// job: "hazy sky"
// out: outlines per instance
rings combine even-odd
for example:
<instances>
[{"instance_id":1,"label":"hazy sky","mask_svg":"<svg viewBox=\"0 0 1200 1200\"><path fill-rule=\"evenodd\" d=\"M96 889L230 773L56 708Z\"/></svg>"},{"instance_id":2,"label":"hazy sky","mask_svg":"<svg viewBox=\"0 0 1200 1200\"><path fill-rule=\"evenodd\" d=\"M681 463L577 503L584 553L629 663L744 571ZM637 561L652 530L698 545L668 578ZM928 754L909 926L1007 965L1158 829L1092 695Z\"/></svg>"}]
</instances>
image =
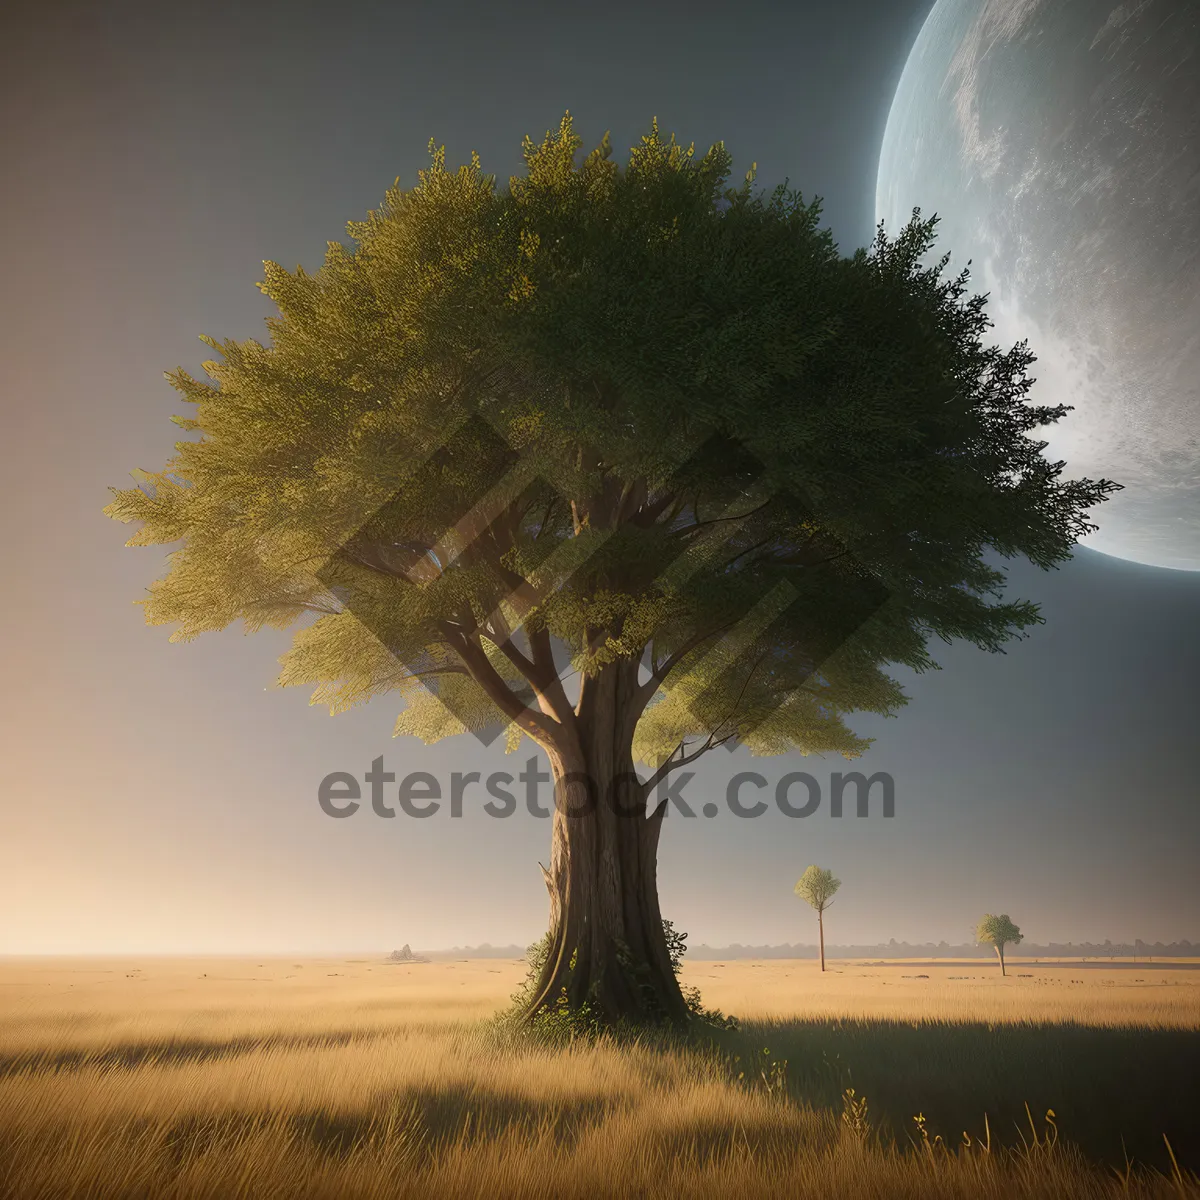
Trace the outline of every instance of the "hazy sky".
<instances>
[{"instance_id":1,"label":"hazy sky","mask_svg":"<svg viewBox=\"0 0 1200 1200\"><path fill-rule=\"evenodd\" d=\"M392 771L519 770L521 763L463 737L431 748L389 735L396 711L385 701L337 718L272 685L283 635L230 632L175 646L132 603L163 567L160 550L123 550L130 530L101 516L109 485L126 486L130 467L159 468L170 453L182 402L161 375L213 356L197 336L265 338L262 259L315 269L346 223L378 205L395 177L412 187L433 135L456 166L476 150L502 185L519 167L522 136L541 137L569 108L588 149L610 128L620 160L653 118L702 150L724 138L735 158L735 183L753 159L765 188L782 180L825 199L827 220L845 252L871 239L876 160L891 95L928 0L841 0L835 4L746 2L735 5L211 5L82 5L29 6L0 28L4 160L2 527L6 557L0 823L0 952L368 949L532 940L544 927L546 897L536 860L547 861L550 822L526 814L491 820L468 800L464 816L329 819L317 807L317 784L333 770L362 775L379 754ZM1200 576L1131 566L1084 550L1058 573L1014 568L1014 592L1043 602L1048 623L1003 657L947 647L897 720L858 722L879 740L860 765L896 778L896 817L789 817L668 819L659 869L664 911L698 943L812 941L816 925L791 890L808 862L832 866L845 885L826 926L830 941L965 940L983 910L1008 911L1032 939L1200 939L1200 817L1196 800ZM843 760L748 760L720 751L684 792L692 808L719 799L735 770L757 769L772 783L798 769L825 781Z\"/></svg>"}]
</instances>

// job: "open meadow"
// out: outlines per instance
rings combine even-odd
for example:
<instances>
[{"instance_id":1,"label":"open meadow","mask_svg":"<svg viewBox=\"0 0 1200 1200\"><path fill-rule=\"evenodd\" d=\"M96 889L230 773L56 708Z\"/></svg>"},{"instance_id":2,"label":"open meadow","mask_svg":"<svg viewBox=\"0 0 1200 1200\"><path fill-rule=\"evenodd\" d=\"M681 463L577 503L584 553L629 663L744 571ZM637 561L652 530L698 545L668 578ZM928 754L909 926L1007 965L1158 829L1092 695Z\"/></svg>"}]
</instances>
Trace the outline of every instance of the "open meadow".
<instances>
[{"instance_id":1,"label":"open meadow","mask_svg":"<svg viewBox=\"0 0 1200 1200\"><path fill-rule=\"evenodd\" d=\"M737 1017L740 1026L684 1041L545 1040L492 1021L525 976L523 962L482 959L399 964L361 955L322 959L0 960L0 1195L7 1197L459 1196L724 1195L931 1196L1197 1195L1200 1154L1200 972L1182 964L1035 964L1013 959L1006 979L992 962L833 962L824 977L812 961L685 963L682 982L700 988L706 1005Z\"/></svg>"}]
</instances>

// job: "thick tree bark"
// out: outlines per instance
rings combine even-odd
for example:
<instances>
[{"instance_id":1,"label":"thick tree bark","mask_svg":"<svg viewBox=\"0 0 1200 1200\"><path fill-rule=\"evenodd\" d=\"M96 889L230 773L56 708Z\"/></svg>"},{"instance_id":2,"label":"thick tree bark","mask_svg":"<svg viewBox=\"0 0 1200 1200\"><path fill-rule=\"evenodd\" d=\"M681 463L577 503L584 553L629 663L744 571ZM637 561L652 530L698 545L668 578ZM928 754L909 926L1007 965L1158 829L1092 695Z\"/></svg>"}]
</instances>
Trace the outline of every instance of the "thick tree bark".
<instances>
[{"instance_id":1,"label":"thick tree bark","mask_svg":"<svg viewBox=\"0 0 1200 1200\"><path fill-rule=\"evenodd\" d=\"M1002 976L1006 976L1003 948L1001 945L996 945L995 948L1001 968Z\"/></svg>"},{"instance_id":2,"label":"thick tree bark","mask_svg":"<svg viewBox=\"0 0 1200 1200\"><path fill-rule=\"evenodd\" d=\"M820 955L820 968L823 973L825 970L825 959L823 935L823 912L818 909L819 933Z\"/></svg>"},{"instance_id":3,"label":"thick tree bark","mask_svg":"<svg viewBox=\"0 0 1200 1200\"><path fill-rule=\"evenodd\" d=\"M587 1003L599 1021L684 1024L690 1016L671 966L657 894L656 861L662 814L646 816L644 789L633 769L632 738L639 713L637 663L619 662L584 680L573 731L547 750L556 788L550 866L545 876L550 896L550 949L529 1004L528 1015L564 1003L575 1009Z\"/></svg>"}]
</instances>

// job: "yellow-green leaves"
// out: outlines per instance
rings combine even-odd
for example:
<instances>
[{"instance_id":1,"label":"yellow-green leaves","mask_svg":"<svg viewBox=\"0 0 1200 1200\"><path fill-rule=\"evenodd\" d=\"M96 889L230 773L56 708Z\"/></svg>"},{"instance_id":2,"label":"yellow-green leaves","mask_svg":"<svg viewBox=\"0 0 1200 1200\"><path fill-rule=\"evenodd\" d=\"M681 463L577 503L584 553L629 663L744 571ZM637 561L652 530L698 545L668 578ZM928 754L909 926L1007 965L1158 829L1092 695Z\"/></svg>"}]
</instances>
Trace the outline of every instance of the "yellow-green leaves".
<instances>
[{"instance_id":1,"label":"yellow-green leaves","mask_svg":"<svg viewBox=\"0 0 1200 1200\"><path fill-rule=\"evenodd\" d=\"M796 884L794 890L795 894L819 912L823 912L829 905L841 885L841 881L835 878L831 870L810 864Z\"/></svg>"},{"instance_id":2,"label":"yellow-green leaves","mask_svg":"<svg viewBox=\"0 0 1200 1200\"><path fill-rule=\"evenodd\" d=\"M148 622L172 624L183 640L240 621L246 629L299 627L279 679L315 688L314 701L337 711L384 693L409 706L397 730L430 738L512 724L513 697L537 712L520 654L545 630L585 678L620 664L653 663L660 689L637 726L637 757L655 762L688 739L738 740L756 753L862 751L843 719L854 711L893 712L904 699L886 664L929 667L928 638L964 638L990 650L1038 619L1033 605L997 598L1003 575L984 559L989 546L1046 564L1063 559L1109 485L1060 479L1028 434L1056 413L1026 403L1028 353L986 349L983 307L921 265L933 228L923 222L846 260L819 225L820 207L784 185L766 197L726 188L733 157L717 142L702 157L653 125L621 167L608 139L577 162L581 142L568 115L539 142L524 139L525 172L500 193L476 156L451 172L436 142L414 188L390 187L380 208L346 226L352 245L330 242L317 272L264 262L261 290L276 302L269 342L202 339L216 353L202 382L181 368L166 377L195 411L175 422L193 435L143 487L115 489L107 514L138 526L130 545L181 545L145 601ZM503 715L479 679L508 688Z\"/></svg>"},{"instance_id":3,"label":"yellow-green leaves","mask_svg":"<svg viewBox=\"0 0 1200 1200\"><path fill-rule=\"evenodd\" d=\"M986 913L978 923L976 933L977 944L990 944L1000 949L1009 944L1019 944L1023 937L1021 931L1011 920L1007 914L995 915Z\"/></svg>"}]
</instances>

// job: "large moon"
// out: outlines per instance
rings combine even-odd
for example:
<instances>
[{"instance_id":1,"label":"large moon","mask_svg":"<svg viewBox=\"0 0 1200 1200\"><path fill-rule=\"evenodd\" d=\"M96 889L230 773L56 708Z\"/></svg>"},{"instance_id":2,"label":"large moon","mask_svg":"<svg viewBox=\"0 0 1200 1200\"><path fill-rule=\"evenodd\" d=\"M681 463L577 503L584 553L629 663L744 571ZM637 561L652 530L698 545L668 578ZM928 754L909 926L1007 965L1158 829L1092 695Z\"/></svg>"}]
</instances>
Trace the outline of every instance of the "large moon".
<instances>
[{"instance_id":1,"label":"large moon","mask_svg":"<svg viewBox=\"0 0 1200 1200\"><path fill-rule=\"evenodd\" d=\"M916 39L892 104L880 157L876 215L893 237L917 208L940 217L935 255L950 252L953 274L971 260L972 290L989 292L990 338L1006 347L1026 337L1036 357L1032 400L1073 405L1075 410L1041 434L1051 458L1066 460L1065 477L1111 478L1125 487L1091 514L1099 528L1084 544L1106 554L1159 567L1200 570L1200 6L1162 0L939 0Z\"/></svg>"}]
</instances>

